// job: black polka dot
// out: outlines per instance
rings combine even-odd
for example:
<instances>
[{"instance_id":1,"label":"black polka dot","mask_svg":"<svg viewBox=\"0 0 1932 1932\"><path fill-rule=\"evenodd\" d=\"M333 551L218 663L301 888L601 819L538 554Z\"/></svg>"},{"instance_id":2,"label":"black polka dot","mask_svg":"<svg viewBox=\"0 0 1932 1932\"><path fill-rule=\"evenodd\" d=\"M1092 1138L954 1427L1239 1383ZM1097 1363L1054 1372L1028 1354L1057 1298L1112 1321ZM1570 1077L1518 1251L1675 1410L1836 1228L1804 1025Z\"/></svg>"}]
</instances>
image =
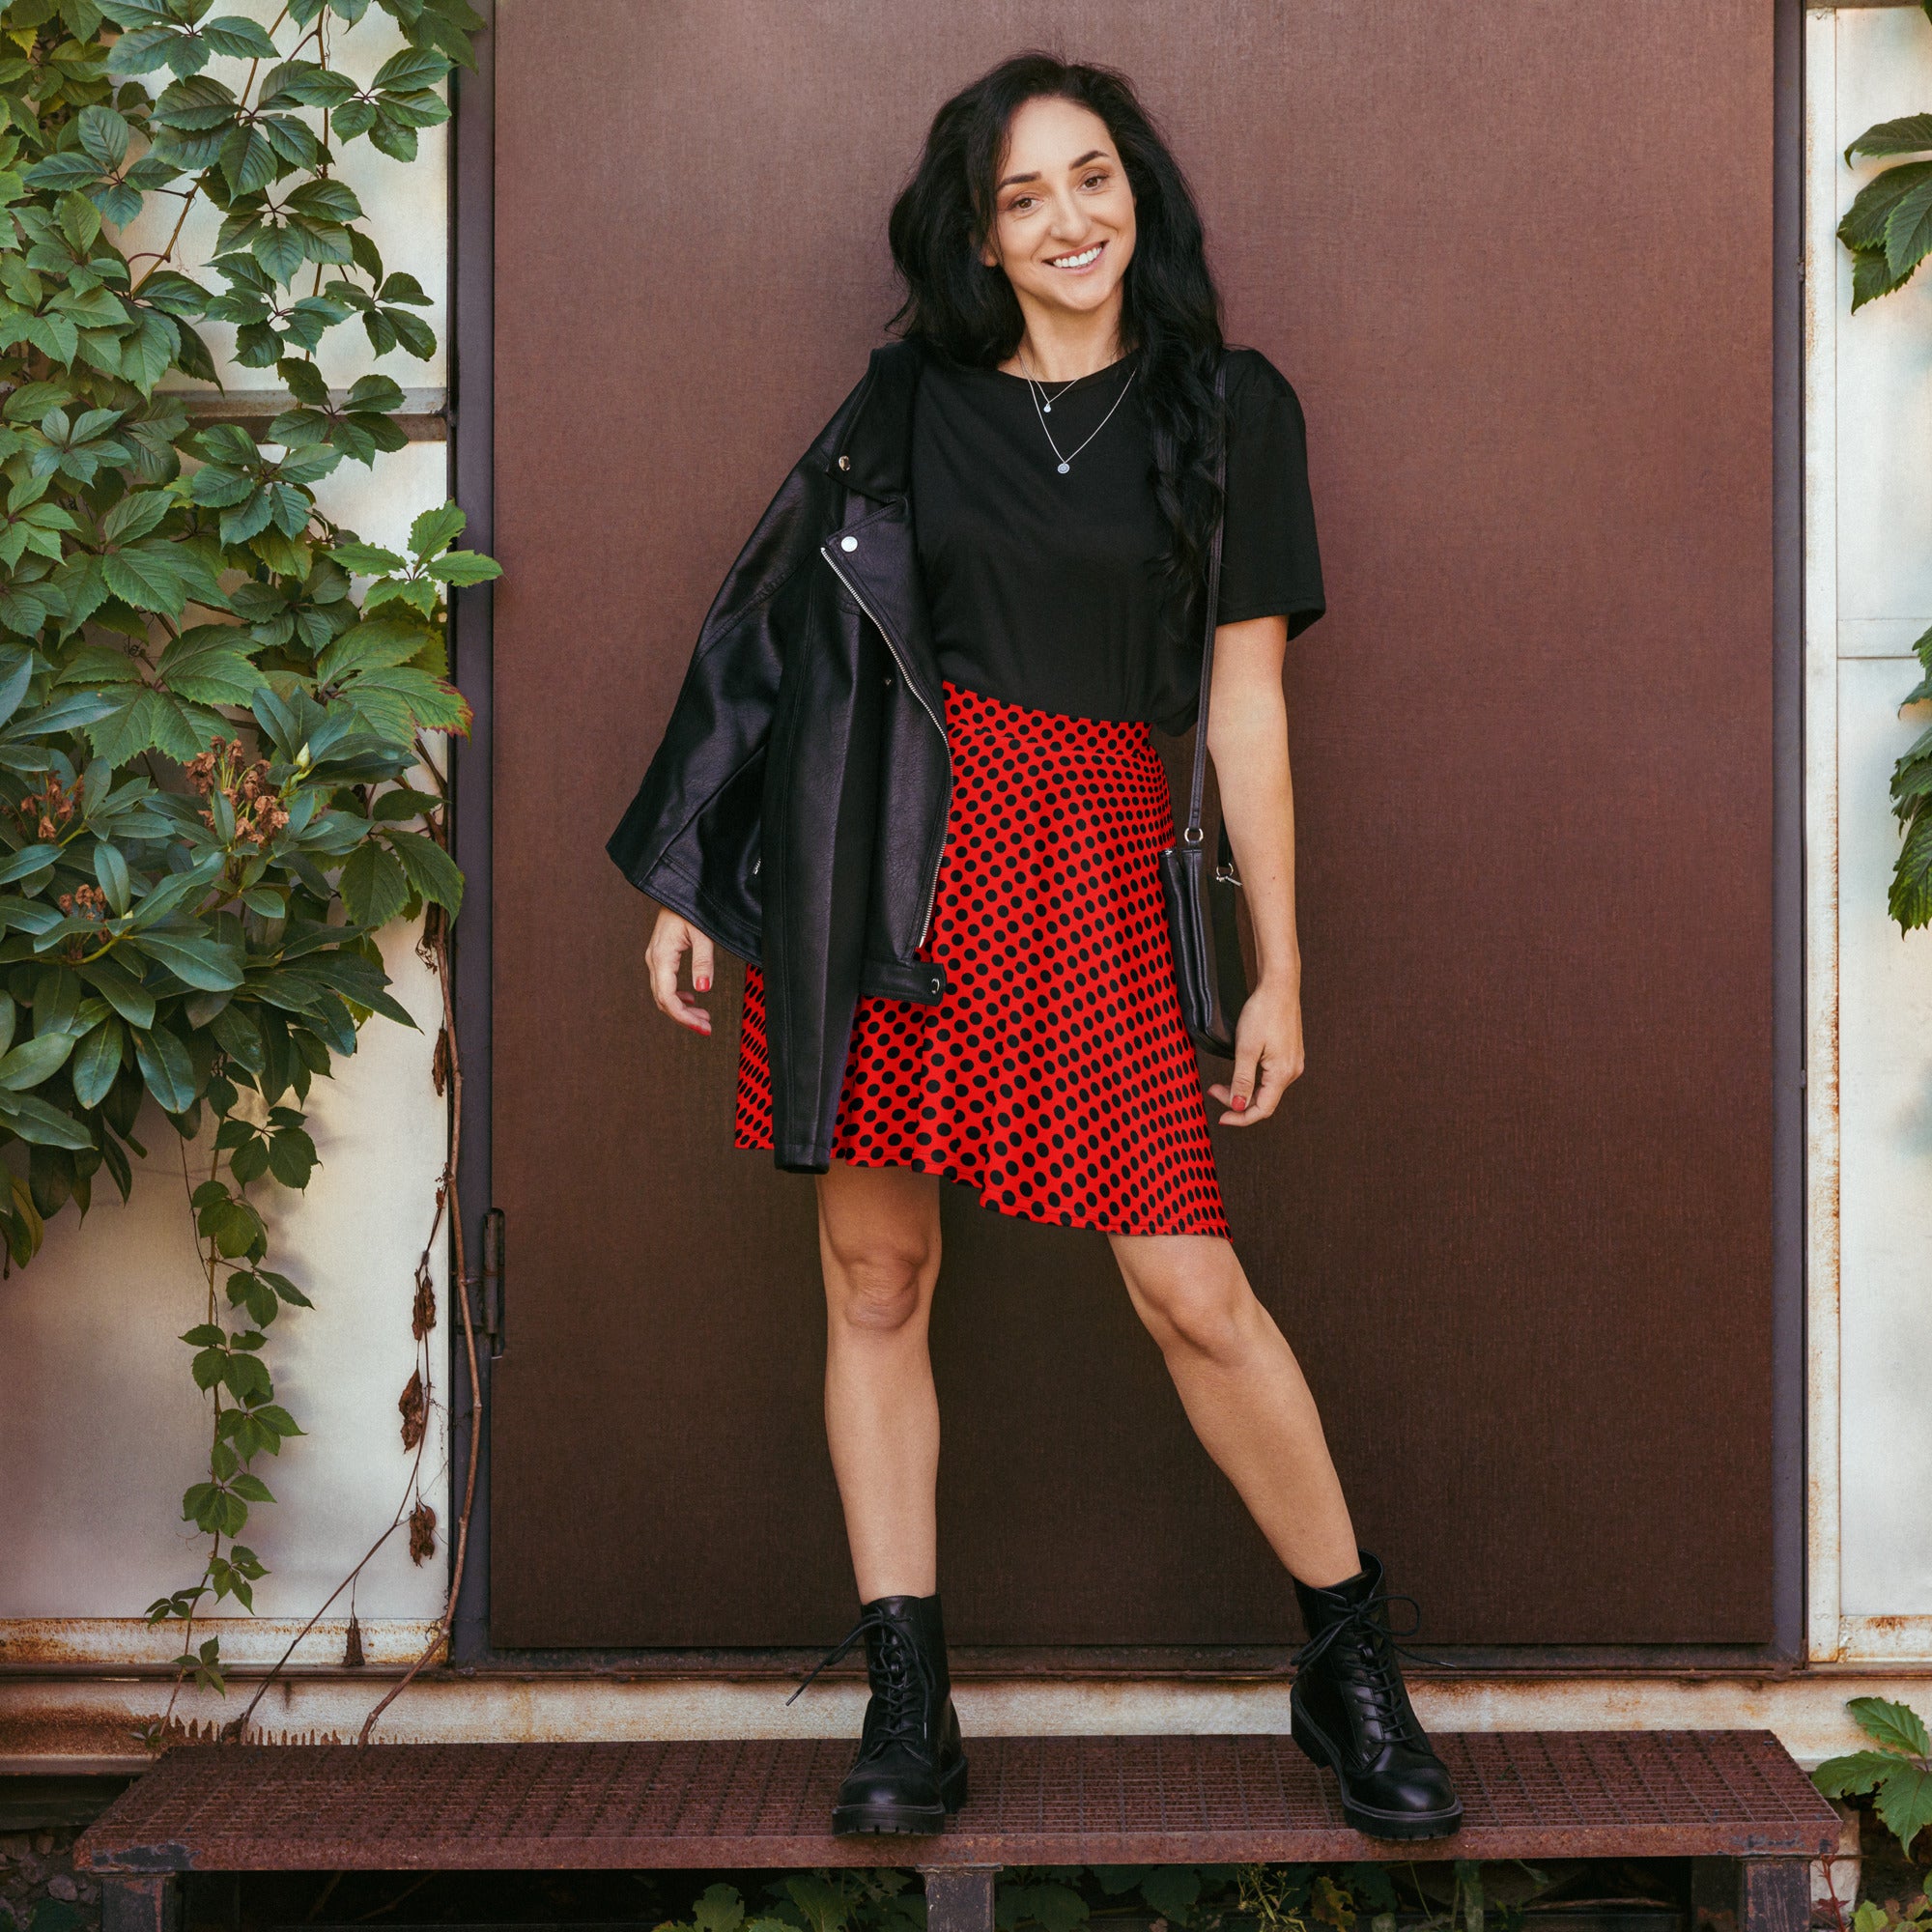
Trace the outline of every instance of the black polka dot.
<instances>
[{"instance_id":1,"label":"black polka dot","mask_svg":"<svg viewBox=\"0 0 1932 1932\"><path fill-rule=\"evenodd\" d=\"M1121 1233L1228 1236L1196 1061L1178 1007L1155 856L1175 836L1166 778L1145 724L1088 720L1014 706L945 682L953 788L931 932L917 956L945 967L948 991L937 1005L860 997L832 1146L835 1158L858 1166L901 1166L971 1184L984 1206L1020 1218ZM733 1141L738 1148L772 1147L771 1087L763 977L747 967Z\"/></svg>"}]
</instances>

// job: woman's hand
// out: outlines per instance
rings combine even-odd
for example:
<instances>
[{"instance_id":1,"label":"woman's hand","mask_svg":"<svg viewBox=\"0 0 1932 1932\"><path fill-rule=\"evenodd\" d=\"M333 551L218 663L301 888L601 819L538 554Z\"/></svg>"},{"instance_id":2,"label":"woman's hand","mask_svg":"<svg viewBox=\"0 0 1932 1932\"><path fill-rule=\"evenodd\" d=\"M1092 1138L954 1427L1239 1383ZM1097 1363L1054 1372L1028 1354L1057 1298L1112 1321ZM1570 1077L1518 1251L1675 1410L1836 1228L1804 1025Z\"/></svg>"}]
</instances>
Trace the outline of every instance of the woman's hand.
<instances>
[{"instance_id":1,"label":"woman's hand","mask_svg":"<svg viewBox=\"0 0 1932 1932\"><path fill-rule=\"evenodd\" d=\"M1210 1085L1208 1092L1225 1107L1219 1125L1249 1126L1271 1116L1288 1086L1302 1074L1305 1065L1299 987L1264 982L1253 990L1239 1012L1236 1032L1236 1050L1233 1077L1229 1083Z\"/></svg>"},{"instance_id":2,"label":"woman's hand","mask_svg":"<svg viewBox=\"0 0 1932 1932\"><path fill-rule=\"evenodd\" d=\"M680 1025L708 1037L712 1024L707 1010L682 995L679 986L680 964L686 951L690 952L693 987L698 993L709 991L714 977L714 951L712 941L680 916L661 908L645 954L652 996L658 1008Z\"/></svg>"}]
</instances>

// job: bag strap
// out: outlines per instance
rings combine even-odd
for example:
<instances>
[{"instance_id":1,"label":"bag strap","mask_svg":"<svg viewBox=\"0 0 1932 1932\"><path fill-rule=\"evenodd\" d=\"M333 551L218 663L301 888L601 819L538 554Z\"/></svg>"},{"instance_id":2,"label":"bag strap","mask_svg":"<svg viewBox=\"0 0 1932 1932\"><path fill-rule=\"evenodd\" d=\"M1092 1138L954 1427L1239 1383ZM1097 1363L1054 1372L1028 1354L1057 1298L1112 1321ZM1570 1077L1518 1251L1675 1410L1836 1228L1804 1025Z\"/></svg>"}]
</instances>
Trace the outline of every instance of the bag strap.
<instances>
[{"instance_id":1,"label":"bag strap","mask_svg":"<svg viewBox=\"0 0 1932 1932\"><path fill-rule=\"evenodd\" d=\"M1215 482L1224 499L1210 537L1206 577L1205 633L1188 816L1182 838L1187 846L1201 845L1209 699L1220 585L1225 500L1227 426L1222 406L1221 439L1215 461ZM1214 391L1217 407L1225 405L1225 353L1215 365Z\"/></svg>"}]
</instances>

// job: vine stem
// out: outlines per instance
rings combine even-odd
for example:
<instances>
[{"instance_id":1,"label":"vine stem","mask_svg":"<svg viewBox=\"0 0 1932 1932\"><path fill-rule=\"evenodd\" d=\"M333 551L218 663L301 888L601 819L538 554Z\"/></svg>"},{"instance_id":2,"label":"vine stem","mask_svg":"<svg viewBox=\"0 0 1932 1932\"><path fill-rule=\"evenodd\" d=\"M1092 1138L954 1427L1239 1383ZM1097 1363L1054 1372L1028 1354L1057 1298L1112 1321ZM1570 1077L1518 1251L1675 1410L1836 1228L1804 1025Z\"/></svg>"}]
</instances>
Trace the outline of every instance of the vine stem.
<instances>
[{"instance_id":1,"label":"vine stem","mask_svg":"<svg viewBox=\"0 0 1932 1932\"><path fill-rule=\"evenodd\" d=\"M437 1632L408 1670L369 1712L357 1736L358 1745L366 1745L377 1720L448 1642L463 1578L475 1494L483 1404L473 1321L470 1307L464 1224L457 1189L462 1143L463 1071L452 998L447 917L440 915L434 952L443 1011L444 1034L448 1044L452 1127L443 1181L452 1233L456 1299L461 1313L470 1398L469 1451L463 1502L458 1521L449 1590Z\"/></svg>"},{"instance_id":2,"label":"vine stem","mask_svg":"<svg viewBox=\"0 0 1932 1932\"><path fill-rule=\"evenodd\" d=\"M245 1736L247 1723L269 1689L277 1680L298 1648L341 1594L355 1583L362 1572L403 1523L410 1496L415 1492L415 1479L420 1467L423 1444L419 1442L409 1486L394 1517L365 1553L294 1636L278 1660L267 1673L240 1716L222 1727L224 1741L242 1741Z\"/></svg>"},{"instance_id":3,"label":"vine stem","mask_svg":"<svg viewBox=\"0 0 1932 1932\"><path fill-rule=\"evenodd\" d=\"M130 284L128 291L130 297L139 293L146 283L171 257L192 208L201 195L203 184L212 168L203 170L196 175L193 187L186 192L179 218L164 249L155 258L153 267L143 272L139 281ZM238 105L244 104L255 82L261 62L258 56L251 64L238 99ZM285 5L267 31L271 38L288 17L289 8ZM292 60L308 37L304 36L287 57Z\"/></svg>"},{"instance_id":4,"label":"vine stem","mask_svg":"<svg viewBox=\"0 0 1932 1932\"><path fill-rule=\"evenodd\" d=\"M199 1604L220 1546L220 1532L213 1532L212 1547L205 1561L203 1575L192 1598L183 1635L183 1663L178 1664L169 1699L159 1722L163 1735L171 1722L186 1674L185 1660L192 1655L194 1627ZM217 1319L216 1282L217 1264L214 1236L209 1236L205 1265L208 1277L207 1320L212 1322ZM188 1168L187 1142L183 1138L178 1143L185 1190L189 1198L191 1222L193 1184ZM214 1405L214 1444L219 1442L220 1386L217 1382L211 1392ZM210 1179L213 1179L222 1158L218 1148L213 1151ZM197 1229L197 1254L200 1259L202 1242Z\"/></svg>"},{"instance_id":5,"label":"vine stem","mask_svg":"<svg viewBox=\"0 0 1932 1932\"><path fill-rule=\"evenodd\" d=\"M454 1192L461 1152L461 1068L449 985L446 927L442 926L432 949L440 982L451 1070L450 1094L456 1119L429 1238L432 1248L446 1209L454 1232L457 1291L462 1311L472 1394L469 1471L459 1523L453 1582L448 1602L432 1643L366 1720L359 1742L366 1741L368 1725L421 1669L440 1644L446 1640L462 1573L473 1507L475 1467L480 1427L480 1400L476 1398L478 1366L469 1301L462 1226ZM298 1632L272 1666L266 1673L241 1714L222 1727L221 1738L229 1743L245 1740L247 1724L270 1688L276 1682L302 1641L404 1523L412 1498L420 1496L420 1472L429 1438L426 1429L417 1444L404 1494L388 1525Z\"/></svg>"}]
</instances>

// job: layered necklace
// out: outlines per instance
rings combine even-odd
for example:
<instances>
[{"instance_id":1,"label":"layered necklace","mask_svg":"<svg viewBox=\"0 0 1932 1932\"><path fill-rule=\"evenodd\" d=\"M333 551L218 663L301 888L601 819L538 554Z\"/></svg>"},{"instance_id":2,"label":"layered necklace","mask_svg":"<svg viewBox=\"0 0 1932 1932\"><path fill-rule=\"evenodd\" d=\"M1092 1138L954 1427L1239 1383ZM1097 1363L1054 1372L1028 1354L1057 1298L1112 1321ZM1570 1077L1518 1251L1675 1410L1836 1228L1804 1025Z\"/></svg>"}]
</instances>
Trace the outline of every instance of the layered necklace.
<instances>
[{"instance_id":1,"label":"layered necklace","mask_svg":"<svg viewBox=\"0 0 1932 1932\"><path fill-rule=\"evenodd\" d=\"M1039 424L1056 459L1058 474L1068 474L1072 461L1099 435L1125 398L1137 371L1130 370L1119 395L1094 431L1070 451L1062 452L1046 420L1052 412L1053 402L1065 394L1078 379L1063 384L1055 395L1048 396L1044 385L1035 377L1022 354L1020 360Z\"/></svg>"}]
</instances>

